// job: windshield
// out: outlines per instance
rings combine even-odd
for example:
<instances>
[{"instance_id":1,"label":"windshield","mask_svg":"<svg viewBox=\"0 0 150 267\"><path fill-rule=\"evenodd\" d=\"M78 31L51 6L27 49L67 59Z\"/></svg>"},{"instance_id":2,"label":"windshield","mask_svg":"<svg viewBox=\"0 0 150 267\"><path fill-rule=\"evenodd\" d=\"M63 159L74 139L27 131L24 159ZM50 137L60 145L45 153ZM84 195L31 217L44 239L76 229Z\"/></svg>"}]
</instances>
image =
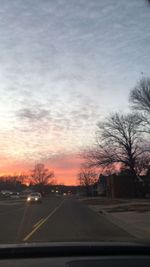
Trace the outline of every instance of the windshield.
<instances>
[{"instance_id":1,"label":"windshield","mask_svg":"<svg viewBox=\"0 0 150 267\"><path fill-rule=\"evenodd\" d=\"M16 0L0 0L0 156L0 244L46 242L96 242L145 242L150 241L150 110L150 2L145 0L75 0L28 0L24 1Z\"/></svg>"},{"instance_id":2,"label":"windshield","mask_svg":"<svg viewBox=\"0 0 150 267\"><path fill-rule=\"evenodd\" d=\"M40 196L40 194L38 193L32 193L31 196Z\"/></svg>"}]
</instances>

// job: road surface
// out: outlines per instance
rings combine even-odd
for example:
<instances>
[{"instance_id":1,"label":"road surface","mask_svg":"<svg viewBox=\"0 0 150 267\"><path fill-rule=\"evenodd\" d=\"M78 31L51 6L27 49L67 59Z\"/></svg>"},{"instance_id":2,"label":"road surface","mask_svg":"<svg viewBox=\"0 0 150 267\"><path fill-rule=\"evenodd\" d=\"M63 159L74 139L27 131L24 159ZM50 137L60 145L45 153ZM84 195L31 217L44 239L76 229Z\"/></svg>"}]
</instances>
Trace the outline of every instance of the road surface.
<instances>
[{"instance_id":1,"label":"road surface","mask_svg":"<svg viewBox=\"0 0 150 267\"><path fill-rule=\"evenodd\" d=\"M72 198L52 197L43 199L43 204L31 204L29 205L23 202L11 201L0 201L0 244L32 242L54 242L61 241L65 242L70 241L134 241L134 238L129 234L108 221L104 215L98 214L93 211L79 201Z\"/></svg>"}]
</instances>

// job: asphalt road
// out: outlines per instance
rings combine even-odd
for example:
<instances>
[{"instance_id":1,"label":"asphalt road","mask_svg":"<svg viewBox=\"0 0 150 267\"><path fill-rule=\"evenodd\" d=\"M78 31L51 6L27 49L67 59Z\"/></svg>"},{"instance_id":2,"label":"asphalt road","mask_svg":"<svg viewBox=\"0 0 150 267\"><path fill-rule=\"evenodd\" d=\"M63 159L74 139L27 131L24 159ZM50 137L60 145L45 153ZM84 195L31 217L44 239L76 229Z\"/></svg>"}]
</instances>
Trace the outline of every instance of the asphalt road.
<instances>
[{"instance_id":1,"label":"asphalt road","mask_svg":"<svg viewBox=\"0 0 150 267\"><path fill-rule=\"evenodd\" d=\"M133 237L123 230L108 221L104 215L98 214L93 211L74 198L50 197L43 200L42 204L31 204L29 205L25 203L14 201L0 201L0 244L32 242L54 242L61 241L65 242L70 241L135 241Z\"/></svg>"}]
</instances>

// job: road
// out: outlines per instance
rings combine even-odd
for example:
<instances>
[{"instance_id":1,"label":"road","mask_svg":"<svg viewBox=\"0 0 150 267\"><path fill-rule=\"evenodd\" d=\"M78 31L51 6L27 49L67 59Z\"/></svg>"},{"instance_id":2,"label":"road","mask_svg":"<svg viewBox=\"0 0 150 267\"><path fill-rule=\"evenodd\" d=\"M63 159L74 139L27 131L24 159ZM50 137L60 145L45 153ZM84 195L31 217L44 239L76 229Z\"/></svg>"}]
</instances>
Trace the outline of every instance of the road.
<instances>
[{"instance_id":1,"label":"road","mask_svg":"<svg viewBox=\"0 0 150 267\"><path fill-rule=\"evenodd\" d=\"M32 204L28 205L24 202L10 201L0 201L0 244L32 242L54 242L61 241L65 242L70 241L134 241L134 238L129 234L108 221L103 214L98 214L90 209L79 201L72 198L52 197L43 199L43 204Z\"/></svg>"}]
</instances>

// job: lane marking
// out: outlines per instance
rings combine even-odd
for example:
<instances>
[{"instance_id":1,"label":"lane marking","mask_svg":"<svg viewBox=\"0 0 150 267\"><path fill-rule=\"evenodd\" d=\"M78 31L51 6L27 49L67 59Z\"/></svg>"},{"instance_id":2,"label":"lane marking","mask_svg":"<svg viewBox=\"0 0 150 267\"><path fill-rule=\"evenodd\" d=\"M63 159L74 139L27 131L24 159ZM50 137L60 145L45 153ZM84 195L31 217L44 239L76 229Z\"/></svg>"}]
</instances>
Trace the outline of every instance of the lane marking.
<instances>
[{"instance_id":1,"label":"lane marking","mask_svg":"<svg viewBox=\"0 0 150 267\"><path fill-rule=\"evenodd\" d=\"M64 202L65 200L65 199L51 212L50 213L45 219L44 219L30 232L23 240L23 241L27 241L41 226L51 217L55 214L58 209L60 209L60 208Z\"/></svg>"},{"instance_id":2,"label":"lane marking","mask_svg":"<svg viewBox=\"0 0 150 267\"><path fill-rule=\"evenodd\" d=\"M35 228L40 222L44 220L44 218L41 218L37 223L33 225L33 228Z\"/></svg>"}]
</instances>

